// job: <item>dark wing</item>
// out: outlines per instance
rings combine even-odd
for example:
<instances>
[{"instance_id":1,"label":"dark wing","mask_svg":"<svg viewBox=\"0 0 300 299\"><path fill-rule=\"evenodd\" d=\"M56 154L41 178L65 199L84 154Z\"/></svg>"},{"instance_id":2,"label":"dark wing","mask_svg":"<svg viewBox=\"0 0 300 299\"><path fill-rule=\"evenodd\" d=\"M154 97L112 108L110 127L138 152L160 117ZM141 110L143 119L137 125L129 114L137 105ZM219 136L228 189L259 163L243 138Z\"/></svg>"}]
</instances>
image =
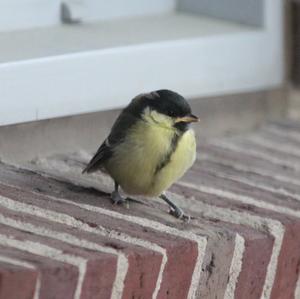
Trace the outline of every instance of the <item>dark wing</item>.
<instances>
[{"instance_id":1,"label":"dark wing","mask_svg":"<svg viewBox=\"0 0 300 299\"><path fill-rule=\"evenodd\" d=\"M102 167L103 162L110 158L112 154L112 151L109 145L108 144L108 137L102 144L99 148L96 153L82 172L83 173L89 173L93 172L97 170Z\"/></svg>"},{"instance_id":2,"label":"dark wing","mask_svg":"<svg viewBox=\"0 0 300 299\"><path fill-rule=\"evenodd\" d=\"M107 138L102 144L94 156L88 164L83 171L84 172L90 173L98 170L102 167L104 162L111 158L113 154L114 150L119 144L123 142L125 138L129 128L138 120L138 118L124 110L119 116L116 121L111 130L110 134Z\"/></svg>"}]
</instances>

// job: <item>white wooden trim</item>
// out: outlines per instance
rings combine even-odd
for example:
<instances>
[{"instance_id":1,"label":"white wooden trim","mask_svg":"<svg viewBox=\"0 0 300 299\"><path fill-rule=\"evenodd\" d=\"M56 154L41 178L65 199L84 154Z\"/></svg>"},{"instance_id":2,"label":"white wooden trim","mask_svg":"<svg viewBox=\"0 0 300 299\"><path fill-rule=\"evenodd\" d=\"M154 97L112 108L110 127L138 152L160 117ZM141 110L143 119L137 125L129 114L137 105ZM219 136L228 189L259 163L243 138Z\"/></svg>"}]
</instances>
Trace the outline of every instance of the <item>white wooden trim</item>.
<instances>
[{"instance_id":1,"label":"white wooden trim","mask_svg":"<svg viewBox=\"0 0 300 299\"><path fill-rule=\"evenodd\" d=\"M262 89L278 86L282 83L284 79L282 29L283 0L265 0L265 29L246 30L238 32L189 38L190 39L164 41L122 46L82 52L0 64L0 125L17 123L121 107L127 104L130 99L140 92L162 88L169 88L177 91L188 97L196 97Z\"/></svg>"}]
</instances>

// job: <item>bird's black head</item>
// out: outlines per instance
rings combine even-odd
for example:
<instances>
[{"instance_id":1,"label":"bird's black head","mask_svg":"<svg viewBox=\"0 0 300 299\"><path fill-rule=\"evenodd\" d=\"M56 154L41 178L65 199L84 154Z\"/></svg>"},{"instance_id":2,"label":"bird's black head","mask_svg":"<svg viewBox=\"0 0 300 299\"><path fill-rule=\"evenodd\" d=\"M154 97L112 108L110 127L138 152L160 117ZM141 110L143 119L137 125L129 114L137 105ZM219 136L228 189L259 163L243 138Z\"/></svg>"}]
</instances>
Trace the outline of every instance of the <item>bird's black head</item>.
<instances>
[{"instance_id":1,"label":"bird's black head","mask_svg":"<svg viewBox=\"0 0 300 299\"><path fill-rule=\"evenodd\" d=\"M183 96L182 96L175 92L168 90L159 90L153 93L155 97L156 94L156 100L150 101L148 101L150 107L158 112L166 115L172 117L182 117L191 114L191 110L190 106Z\"/></svg>"},{"instance_id":2,"label":"bird's black head","mask_svg":"<svg viewBox=\"0 0 300 299\"><path fill-rule=\"evenodd\" d=\"M193 122L198 121L198 118L192 115L190 106L184 97L177 93L170 90L163 89L165 90L159 90L145 94L140 95L136 97L126 109L129 112L136 115L136 116L141 117L146 108L148 108L153 111L155 111L172 119L173 121L173 126L181 131L185 131L188 127L189 123Z\"/></svg>"}]
</instances>

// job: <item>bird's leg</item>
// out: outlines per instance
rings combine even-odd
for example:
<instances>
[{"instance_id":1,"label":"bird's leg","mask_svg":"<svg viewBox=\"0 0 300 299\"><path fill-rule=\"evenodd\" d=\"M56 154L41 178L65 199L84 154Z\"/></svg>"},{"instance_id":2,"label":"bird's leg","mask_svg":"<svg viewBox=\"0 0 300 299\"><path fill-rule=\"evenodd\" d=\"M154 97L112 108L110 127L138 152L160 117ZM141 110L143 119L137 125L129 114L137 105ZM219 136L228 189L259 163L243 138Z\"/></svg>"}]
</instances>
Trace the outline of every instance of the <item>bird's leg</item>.
<instances>
[{"instance_id":1,"label":"bird's leg","mask_svg":"<svg viewBox=\"0 0 300 299\"><path fill-rule=\"evenodd\" d=\"M178 207L169 199L168 198L165 194L161 194L160 197L162 199L170 206L170 214L177 218L182 219L186 221L188 221L190 220L190 216L186 215L183 211L183 210Z\"/></svg>"},{"instance_id":2,"label":"bird's leg","mask_svg":"<svg viewBox=\"0 0 300 299\"><path fill-rule=\"evenodd\" d=\"M119 188L119 184L116 182L114 182L114 186L115 190L111 193L111 197L113 204L121 204L125 202L125 200L120 194L118 190Z\"/></svg>"}]
</instances>

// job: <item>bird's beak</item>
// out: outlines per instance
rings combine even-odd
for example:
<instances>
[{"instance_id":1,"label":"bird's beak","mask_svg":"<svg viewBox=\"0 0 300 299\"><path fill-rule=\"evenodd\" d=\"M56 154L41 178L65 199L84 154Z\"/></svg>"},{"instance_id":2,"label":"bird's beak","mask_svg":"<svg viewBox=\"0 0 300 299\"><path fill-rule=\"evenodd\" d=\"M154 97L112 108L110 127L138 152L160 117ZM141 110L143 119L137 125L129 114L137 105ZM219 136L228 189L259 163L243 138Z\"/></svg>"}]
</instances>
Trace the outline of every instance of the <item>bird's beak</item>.
<instances>
[{"instance_id":1,"label":"bird's beak","mask_svg":"<svg viewBox=\"0 0 300 299\"><path fill-rule=\"evenodd\" d=\"M189 123L194 122L198 122L201 120L198 117L192 114L182 117L180 117L176 119L175 123L184 122Z\"/></svg>"}]
</instances>

